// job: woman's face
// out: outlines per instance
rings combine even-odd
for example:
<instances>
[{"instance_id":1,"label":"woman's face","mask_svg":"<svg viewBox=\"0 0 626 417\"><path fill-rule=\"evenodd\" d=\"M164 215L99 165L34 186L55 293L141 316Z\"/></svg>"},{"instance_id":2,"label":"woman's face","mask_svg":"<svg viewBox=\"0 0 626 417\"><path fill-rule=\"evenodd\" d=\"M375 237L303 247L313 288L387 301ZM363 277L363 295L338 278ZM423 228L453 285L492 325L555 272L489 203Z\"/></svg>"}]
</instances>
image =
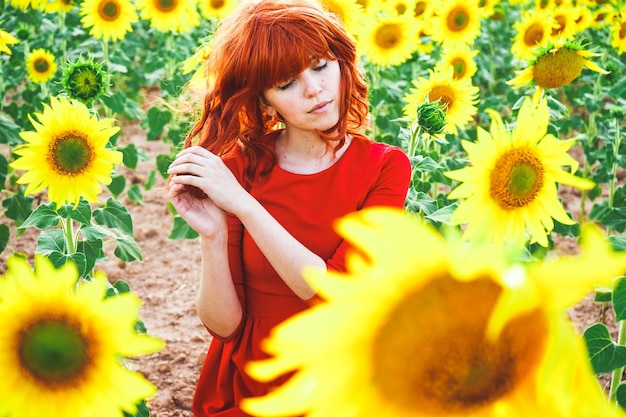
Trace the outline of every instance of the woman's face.
<instances>
[{"instance_id":1,"label":"woman's face","mask_svg":"<svg viewBox=\"0 0 626 417\"><path fill-rule=\"evenodd\" d=\"M313 130L325 131L336 125L339 119L340 93L340 67L338 61L324 58L319 59L314 58L310 67L306 69L296 76L264 91L265 102L263 106L266 113L271 116L280 115L288 129Z\"/></svg>"}]
</instances>

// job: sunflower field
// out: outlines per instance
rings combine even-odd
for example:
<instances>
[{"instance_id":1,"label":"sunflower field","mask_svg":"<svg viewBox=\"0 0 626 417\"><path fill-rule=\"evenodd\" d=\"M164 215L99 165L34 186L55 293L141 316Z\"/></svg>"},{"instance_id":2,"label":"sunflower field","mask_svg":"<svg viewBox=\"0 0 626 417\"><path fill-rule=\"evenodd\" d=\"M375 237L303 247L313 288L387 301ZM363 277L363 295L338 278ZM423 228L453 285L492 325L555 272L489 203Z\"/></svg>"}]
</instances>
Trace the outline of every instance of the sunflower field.
<instances>
[{"instance_id":1,"label":"sunflower field","mask_svg":"<svg viewBox=\"0 0 626 417\"><path fill-rule=\"evenodd\" d=\"M246 400L243 408L252 415L457 416L547 415L554 416L626 416L626 276L626 144L622 132L626 111L626 0L314 0L336 14L354 38L368 80L371 120L368 137L403 148L412 160L413 175L403 214L378 208L352 214L339 222L338 231L360 249L346 274L307 274L328 302L282 323L267 344L274 360L250 364L250 375L263 380L296 369L298 375L270 396ZM125 365L126 358L156 352L164 342L147 334L137 311L142 302L125 281L110 282L97 266L106 259L104 245L112 245L119 262L142 262L143 256L134 238L133 219L123 201L142 204L143 193L168 178L167 170L192 124L208 82L201 63L211 54L211 34L239 0L3 0L0 4L0 166L0 356L4 378L0 379L0 416L149 416L149 400L157 388ZM129 126L140 126L149 141L164 143L169 150L154 160L155 169L139 183L129 181L119 167L132 170L149 156L135 144L117 141ZM614 312L615 323L597 322L578 335L564 313L588 294ZM169 205L171 220L169 239L194 239L198 236ZM28 228L40 234L32 253L15 252L11 245ZM562 241L574 242L577 250L562 256L557 249ZM300 327L325 329L308 333L296 331ZM382 289L378 281L383 270L386 282Z\"/></svg>"}]
</instances>

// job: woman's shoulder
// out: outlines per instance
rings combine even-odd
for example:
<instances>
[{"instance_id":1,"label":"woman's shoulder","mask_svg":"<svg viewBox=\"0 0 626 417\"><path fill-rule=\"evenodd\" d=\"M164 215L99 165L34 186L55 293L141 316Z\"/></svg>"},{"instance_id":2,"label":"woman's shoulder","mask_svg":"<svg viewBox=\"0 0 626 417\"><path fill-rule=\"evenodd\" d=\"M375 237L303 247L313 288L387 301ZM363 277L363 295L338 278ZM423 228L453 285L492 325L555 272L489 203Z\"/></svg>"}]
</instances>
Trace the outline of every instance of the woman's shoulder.
<instances>
[{"instance_id":1,"label":"woman's shoulder","mask_svg":"<svg viewBox=\"0 0 626 417\"><path fill-rule=\"evenodd\" d=\"M385 161L391 159L395 160L398 159L408 161L408 157L403 149L397 146L381 142L376 141L361 135L355 135L350 146L354 146L357 151L353 153L359 154L358 158L365 162Z\"/></svg>"}]
</instances>

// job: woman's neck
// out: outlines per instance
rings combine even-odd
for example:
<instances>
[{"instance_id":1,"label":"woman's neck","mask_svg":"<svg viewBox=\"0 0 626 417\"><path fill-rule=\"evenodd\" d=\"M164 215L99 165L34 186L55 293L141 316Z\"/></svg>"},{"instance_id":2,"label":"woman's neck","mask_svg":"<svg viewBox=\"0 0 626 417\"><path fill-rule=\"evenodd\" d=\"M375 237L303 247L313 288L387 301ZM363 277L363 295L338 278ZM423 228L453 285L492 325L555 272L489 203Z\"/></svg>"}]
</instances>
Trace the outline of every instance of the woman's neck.
<instances>
[{"instance_id":1,"label":"woman's neck","mask_svg":"<svg viewBox=\"0 0 626 417\"><path fill-rule=\"evenodd\" d=\"M351 138L347 135L344 145L334 153L334 146L338 145L339 141L328 143L323 140L319 135L313 133L307 134L300 132L296 134L287 132L285 129L276 137L275 148L278 165L283 169L292 173L305 174L311 174L323 171L334 164L341 156L345 151L349 145Z\"/></svg>"}]
</instances>

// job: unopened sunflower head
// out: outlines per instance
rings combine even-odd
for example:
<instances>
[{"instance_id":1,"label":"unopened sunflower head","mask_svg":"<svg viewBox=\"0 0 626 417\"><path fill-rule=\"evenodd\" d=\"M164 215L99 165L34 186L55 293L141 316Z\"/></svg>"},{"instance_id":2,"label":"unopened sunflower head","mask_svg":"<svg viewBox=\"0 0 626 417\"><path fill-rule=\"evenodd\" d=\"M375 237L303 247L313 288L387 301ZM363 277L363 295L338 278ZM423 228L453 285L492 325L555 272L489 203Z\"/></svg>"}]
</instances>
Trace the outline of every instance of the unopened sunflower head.
<instances>
[{"instance_id":1,"label":"unopened sunflower head","mask_svg":"<svg viewBox=\"0 0 626 417\"><path fill-rule=\"evenodd\" d=\"M76 62L68 62L63 71L63 77L61 82L65 92L71 99L75 99L87 104L92 103L93 101L106 94L109 87L106 72L102 70L102 65L94 61L92 57L84 60L81 56Z\"/></svg>"},{"instance_id":2,"label":"unopened sunflower head","mask_svg":"<svg viewBox=\"0 0 626 417\"><path fill-rule=\"evenodd\" d=\"M521 71L516 72L517 76L511 80L506 82L514 88L519 88L527 84L534 84L541 89L546 89L559 88L568 85L578 77L584 68L604 74L609 73L601 68L595 63L587 58L599 56L599 54L584 49L581 41L562 40L555 42L549 42L546 46L540 47L536 51L534 59L529 62L529 67Z\"/></svg>"},{"instance_id":3,"label":"unopened sunflower head","mask_svg":"<svg viewBox=\"0 0 626 417\"><path fill-rule=\"evenodd\" d=\"M436 135L441 134L444 130L447 122L446 119L446 111L445 104L443 105L438 102L430 102L426 101L417 108L417 124L423 131L431 135Z\"/></svg>"},{"instance_id":4,"label":"unopened sunflower head","mask_svg":"<svg viewBox=\"0 0 626 417\"><path fill-rule=\"evenodd\" d=\"M588 244L579 256L545 263L519 264L505 254L501 246L471 246L449 237L444 238L417 217L390 208L370 208L349 215L339 221L338 232L357 249L349 254L346 273L307 269L305 276L325 301L277 326L262 347L271 355L267 360L252 362L246 369L255 379L268 381L286 373L294 373L286 383L266 396L246 399L242 404L244 411L256 416L282 416L421 417L464 416L468 417L529 416L565 417L595 415L614 417L623 415L606 400L591 368L583 341L566 318L565 310L585 296L596 285L609 284L626 266L626 255L613 252L598 230L583 233Z\"/></svg>"}]
</instances>

